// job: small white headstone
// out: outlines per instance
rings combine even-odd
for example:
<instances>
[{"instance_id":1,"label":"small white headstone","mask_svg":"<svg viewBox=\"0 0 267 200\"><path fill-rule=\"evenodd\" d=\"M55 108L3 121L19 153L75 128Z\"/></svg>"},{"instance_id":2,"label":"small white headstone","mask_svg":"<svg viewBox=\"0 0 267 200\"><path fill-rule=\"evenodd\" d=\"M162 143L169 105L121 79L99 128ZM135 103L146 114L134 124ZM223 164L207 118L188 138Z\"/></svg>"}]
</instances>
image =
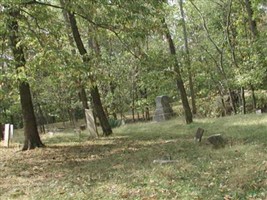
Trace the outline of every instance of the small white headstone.
<instances>
[{"instance_id":1,"label":"small white headstone","mask_svg":"<svg viewBox=\"0 0 267 200\"><path fill-rule=\"evenodd\" d=\"M51 138L54 134L54 132L50 131L49 130L48 134Z\"/></svg>"},{"instance_id":2,"label":"small white headstone","mask_svg":"<svg viewBox=\"0 0 267 200\"><path fill-rule=\"evenodd\" d=\"M261 113L262 115L262 110L260 109L258 110L256 110L256 114L260 115Z\"/></svg>"},{"instance_id":3,"label":"small white headstone","mask_svg":"<svg viewBox=\"0 0 267 200\"><path fill-rule=\"evenodd\" d=\"M10 130L10 125L9 124L5 124L4 139L4 145L5 147L9 147L10 133L9 128Z\"/></svg>"}]
</instances>

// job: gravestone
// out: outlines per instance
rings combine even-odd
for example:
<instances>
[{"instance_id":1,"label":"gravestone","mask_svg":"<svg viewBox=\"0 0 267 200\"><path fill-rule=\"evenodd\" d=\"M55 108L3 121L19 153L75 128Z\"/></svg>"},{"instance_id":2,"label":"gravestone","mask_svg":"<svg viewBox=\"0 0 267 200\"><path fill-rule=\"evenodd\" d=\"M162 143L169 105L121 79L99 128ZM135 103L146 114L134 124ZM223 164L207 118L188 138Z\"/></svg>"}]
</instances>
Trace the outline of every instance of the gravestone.
<instances>
[{"instance_id":1,"label":"gravestone","mask_svg":"<svg viewBox=\"0 0 267 200\"><path fill-rule=\"evenodd\" d=\"M156 104L156 108L154 116L154 121L159 122L167 120L171 118L174 114L174 113L170 105L169 101L169 97L167 96L159 96L155 98Z\"/></svg>"},{"instance_id":2,"label":"gravestone","mask_svg":"<svg viewBox=\"0 0 267 200\"><path fill-rule=\"evenodd\" d=\"M95 118L94 118L92 109L85 109L86 122L87 128L90 134L90 136L94 138L98 136L97 128L96 127Z\"/></svg>"},{"instance_id":3,"label":"gravestone","mask_svg":"<svg viewBox=\"0 0 267 200\"><path fill-rule=\"evenodd\" d=\"M13 136L13 125L9 124L5 124L4 131L4 145L5 147L9 147L9 144L10 140Z\"/></svg>"},{"instance_id":4,"label":"gravestone","mask_svg":"<svg viewBox=\"0 0 267 200\"><path fill-rule=\"evenodd\" d=\"M212 144L214 148L224 147L226 143L226 141L222 136L221 134L214 134L216 135L212 135L207 138L208 141Z\"/></svg>"},{"instance_id":5,"label":"gravestone","mask_svg":"<svg viewBox=\"0 0 267 200\"><path fill-rule=\"evenodd\" d=\"M201 142L203 134L204 134L204 129L200 128L198 128L196 133L195 136L195 141L200 142Z\"/></svg>"},{"instance_id":6,"label":"gravestone","mask_svg":"<svg viewBox=\"0 0 267 200\"><path fill-rule=\"evenodd\" d=\"M257 109L259 110L256 110L256 114L261 115L262 114L262 110L261 109Z\"/></svg>"}]
</instances>

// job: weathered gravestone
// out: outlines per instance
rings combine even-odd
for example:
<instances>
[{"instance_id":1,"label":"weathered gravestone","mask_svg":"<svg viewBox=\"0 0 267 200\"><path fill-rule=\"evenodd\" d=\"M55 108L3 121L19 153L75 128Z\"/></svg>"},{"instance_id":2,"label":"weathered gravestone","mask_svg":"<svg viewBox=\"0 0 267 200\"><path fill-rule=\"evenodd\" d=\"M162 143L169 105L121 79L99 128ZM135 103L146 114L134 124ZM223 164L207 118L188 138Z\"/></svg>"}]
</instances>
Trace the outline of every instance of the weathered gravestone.
<instances>
[{"instance_id":1,"label":"weathered gravestone","mask_svg":"<svg viewBox=\"0 0 267 200\"><path fill-rule=\"evenodd\" d=\"M164 121L170 119L174 114L174 113L170 105L169 101L169 97L167 96L157 96L155 102L156 100L156 108L153 120L159 122Z\"/></svg>"},{"instance_id":2,"label":"weathered gravestone","mask_svg":"<svg viewBox=\"0 0 267 200\"><path fill-rule=\"evenodd\" d=\"M90 136L94 138L98 136L96 125L95 120L93 115L93 111L90 109L85 109L86 120L87 128L90 134Z\"/></svg>"},{"instance_id":3,"label":"weathered gravestone","mask_svg":"<svg viewBox=\"0 0 267 200\"><path fill-rule=\"evenodd\" d=\"M224 147L226 143L226 141L222 136L221 134L214 134L216 135L212 135L207 138L208 141L212 144L214 148L217 148Z\"/></svg>"},{"instance_id":4,"label":"weathered gravestone","mask_svg":"<svg viewBox=\"0 0 267 200\"><path fill-rule=\"evenodd\" d=\"M201 142L203 134L204 134L204 129L200 128L198 128L196 133L195 136L195 141L200 142Z\"/></svg>"}]
</instances>

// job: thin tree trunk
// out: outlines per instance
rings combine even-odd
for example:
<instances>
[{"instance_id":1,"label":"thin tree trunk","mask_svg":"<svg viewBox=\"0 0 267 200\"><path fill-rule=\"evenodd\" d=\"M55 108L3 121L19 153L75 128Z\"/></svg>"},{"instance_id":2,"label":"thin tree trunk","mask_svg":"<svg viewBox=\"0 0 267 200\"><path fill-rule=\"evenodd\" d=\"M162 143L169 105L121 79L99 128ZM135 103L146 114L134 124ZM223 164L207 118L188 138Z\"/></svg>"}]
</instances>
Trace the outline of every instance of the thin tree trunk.
<instances>
[{"instance_id":1,"label":"thin tree trunk","mask_svg":"<svg viewBox=\"0 0 267 200\"><path fill-rule=\"evenodd\" d=\"M231 51L231 55L233 62L234 66L238 69L239 69L239 65L236 56L236 54L235 49L236 51L235 45L232 41L230 37L230 28L231 20L230 22L232 10L232 0L230 0L229 3L229 5L227 17L227 28L226 30L228 43ZM241 91L242 107L242 113L245 114L246 114L246 105L244 93L244 87L241 87ZM235 109L236 111L236 106ZM235 37L234 35L233 37Z\"/></svg>"},{"instance_id":2,"label":"thin tree trunk","mask_svg":"<svg viewBox=\"0 0 267 200\"><path fill-rule=\"evenodd\" d=\"M90 75L89 79L92 85L90 91L94 106L95 112L100 121L101 126L103 131L103 134L106 136L111 134L112 132L112 130L105 114L100 97L98 89L94 80ZM75 42L80 54L82 57L84 63L88 65L90 60L87 54L87 52L81 39L80 33L78 29L75 17L73 13L69 11L67 11L73 36Z\"/></svg>"},{"instance_id":3,"label":"thin tree trunk","mask_svg":"<svg viewBox=\"0 0 267 200\"><path fill-rule=\"evenodd\" d=\"M38 107L40 118L39 116L39 121L40 125L39 123L40 131L41 133L45 133L45 126L46 122L45 117L43 113L43 111L40 104L38 102L37 104L37 109Z\"/></svg>"},{"instance_id":4,"label":"thin tree trunk","mask_svg":"<svg viewBox=\"0 0 267 200\"><path fill-rule=\"evenodd\" d=\"M70 21L68 15L68 13L66 9L63 9L62 12L65 22L65 23L67 30L68 39L71 47L73 48L71 52L72 52L72 55L76 56L75 46L75 42L73 37L72 36L71 26ZM84 86L81 84L81 80L79 79L78 79L79 91L78 93L80 101L81 101L84 109L89 109L88 100ZM66 5L68 1L64 0L60 0L60 5L64 7L65 3ZM85 115L85 110L84 113L84 117L86 124L87 122ZM95 120L95 114L93 111L94 118Z\"/></svg>"},{"instance_id":5,"label":"thin tree trunk","mask_svg":"<svg viewBox=\"0 0 267 200\"><path fill-rule=\"evenodd\" d=\"M132 119L134 123L135 121L135 97L134 93L136 92L132 91L133 92L132 97L132 104L131 108L132 114Z\"/></svg>"},{"instance_id":6,"label":"thin tree trunk","mask_svg":"<svg viewBox=\"0 0 267 200\"><path fill-rule=\"evenodd\" d=\"M255 111L257 107L256 104L257 104L256 101L255 90L253 85L250 85L250 87L252 94L252 100L253 110Z\"/></svg>"},{"instance_id":7,"label":"thin tree trunk","mask_svg":"<svg viewBox=\"0 0 267 200\"><path fill-rule=\"evenodd\" d=\"M241 92L242 106L242 110L243 114L246 114L246 103L245 94L244 87L241 87Z\"/></svg>"},{"instance_id":8,"label":"thin tree trunk","mask_svg":"<svg viewBox=\"0 0 267 200\"><path fill-rule=\"evenodd\" d=\"M164 20L163 23L165 30L165 35L169 45L170 53L172 55L175 62L174 63L174 67L176 78L176 84L181 97L183 107L185 114L185 119L187 124L189 124L193 122L193 119L191 110L187 97L186 90L185 90L183 81L181 76L180 67L176 57L176 50L174 44L167 25Z\"/></svg>"},{"instance_id":9,"label":"thin tree trunk","mask_svg":"<svg viewBox=\"0 0 267 200\"><path fill-rule=\"evenodd\" d=\"M252 34L252 43L254 43L257 38L258 32L257 28L257 24L255 20L253 19L253 15L254 15L251 3L251 0L245 0L245 3L247 11L248 17L250 28L250 30ZM252 94L252 98L253 108L255 112L257 106L257 102L255 94L255 89L253 85L250 85L251 90ZM260 55L262 54L260 50L257 47L256 49L257 53Z\"/></svg>"},{"instance_id":10,"label":"thin tree trunk","mask_svg":"<svg viewBox=\"0 0 267 200\"><path fill-rule=\"evenodd\" d=\"M83 89L85 88L81 86L79 94L80 100L82 103L84 109L89 109L88 100L85 89Z\"/></svg>"},{"instance_id":11,"label":"thin tree trunk","mask_svg":"<svg viewBox=\"0 0 267 200\"><path fill-rule=\"evenodd\" d=\"M189 80L189 84L191 100L192 109L192 113L195 114L197 113L196 103L194 87L193 80L191 64L190 53L188 43L188 37L187 32L185 19L183 5L183 0L180 0L179 2L181 15L182 17L182 22L183 30L184 40L186 55L186 63L188 70Z\"/></svg>"},{"instance_id":12,"label":"thin tree trunk","mask_svg":"<svg viewBox=\"0 0 267 200\"><path fill-rule=\"evenodd\" d=\"M115 84L111 81L110 84L110 91L112 95L112 100L111 105L112 115L115 120L117 120L117 115L116 110L117 112L115 101L114 103L115 92L115 88L116 88Z\"/></svg>"},{"instance_id":13,"label":"thin tree trunk","mask_svg":"<svg viewBox=\"0 0 267 200\"><path fill-rule=\"evenodd\" d=\"M31 93L29 84L25 81L23 80L19 80L19 87L20 101L22 110L24 126L24 145L22 150L34 149L36 147L44 147L43 143L42 143L39 135L35 116L33 106ZM19 31L19 27L18 23L16 19L19 15L19 11L15 10L10 10L9 15L10 13L10 18L7 24L7 26L10 32L9 35L10 43L13 55L16 62L16 68L25 67L26 63L26 62L23 50L21 45L20 44L20 39L18 36Z\"/></svg>"},{"instance_id":14,"label":"thin tree trunk","mask_svg":"<svg viewBox=\"0 0 267 200\"><path fill-rule=\"evenodd\" d=\"M232 90L229 88L228 89L230 99L230 103L232 108L234 112L235 115L237 112L235 103Z\"/></svg>"}]
</instances>

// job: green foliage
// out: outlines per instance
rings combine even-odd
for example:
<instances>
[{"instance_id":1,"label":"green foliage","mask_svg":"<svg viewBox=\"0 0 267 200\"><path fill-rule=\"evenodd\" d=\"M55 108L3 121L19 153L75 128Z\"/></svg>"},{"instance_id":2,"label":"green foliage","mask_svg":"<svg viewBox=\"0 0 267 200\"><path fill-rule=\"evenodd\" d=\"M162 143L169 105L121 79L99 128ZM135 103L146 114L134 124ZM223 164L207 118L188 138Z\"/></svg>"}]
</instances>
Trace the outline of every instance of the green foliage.
<instances>
[{"instance_id":1,"label":"green foliage","mask_svg":"<svg viewBox=\"0 0 267 200\"><path fill-rule=\"evenodd\" d=\"M70 110L80 111L82 107L78 94L82 85L88 94L93 83L88 78L93 77L100 90L102 100L106 109L110 114L117 113L123 115L133 108L140 113L146 107L152 108L155 104L155 97L164 94L180 103L180 98L174 81L173 58L169 54L168 45L163 38L164 32L161 19L165 18L175 43L177 55L186 89L189 95L188 69L185 60L184 46L179 7L177 3L150 0L124 1L86 1L80 0L66 4L64 8L75 13L79 30L87 49L89 61L86 66L82 61L82 57L75 51L76 47L72 37L70 28L67 24L62 12L61 5L56 1L38 1L40 2L16 1L4 1L0 3L0 44L1 48L0 59L1 64L0 81L0 93L1 107L11 113L15 112L16 120L20 122L19 108L13 109L13 105L18 106L19 101L17 91L18 80L27 80L31 85L34 102L36 106L40 104L45 115L57 116L57 120L61 121L68 120ZM210 116L212 111L210 104L203 99L211 97L219 93L227 94L228 89L250 88L252 86L256 89L266 89L267 78L266 73L267 59L266 38L266 3L262 0L252 1L252 7L259 34L253 39L250 29L248 15L244 2L239 1L200 0L196 1L184 1L184 6L191 62L191 70L196 94L199 104L199 116ZM15 70L15 64L12 57L7 35L6 22L8 18L7 5L16 7L21 10L18 19L20 30L21 46L24 50L27 64L24 69ZM4 113L1 109L1 118L6 118ZM183 110L178 105L181 115ZM99 47L98 53L93 49ZM146 95L140 94L146 90ZM261 99L257 104L262 105Z\"/></svg>"},{"instance_id":2,"label":"green foliage","mask_svg":"<svg viewBox=\"0 0 267 200\"><path fill-rule=\"evenodd\" d=\"M112 128L116 128L121 126L122 124L122 120L118 120L111 118L109 119L109 123L111 127Z\"/></svg>"}]
</instances>

